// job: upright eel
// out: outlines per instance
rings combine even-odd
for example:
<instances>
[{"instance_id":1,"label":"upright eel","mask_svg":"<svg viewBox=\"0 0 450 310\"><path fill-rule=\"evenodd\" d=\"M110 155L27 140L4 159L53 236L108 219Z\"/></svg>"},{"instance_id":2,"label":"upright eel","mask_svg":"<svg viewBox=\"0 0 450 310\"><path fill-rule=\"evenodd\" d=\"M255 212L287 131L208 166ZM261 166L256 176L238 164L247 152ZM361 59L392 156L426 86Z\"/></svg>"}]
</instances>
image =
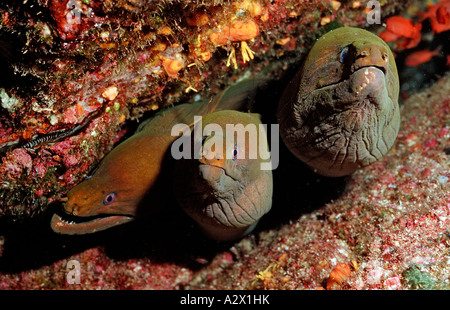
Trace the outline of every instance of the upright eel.
<instances>
[{"instance_id":1,"label":"upright eel","mask_svg":"<svg viewBox=\"0 0 450 310\"><path fill-rule=\"evenodd\" d=\"M285 90L279 103L277 115L281 137L292 153L318 174L334 177L345 176L380 159L393 145L399 130L400 118L398 102L399 84L397 69L393 55L386 43L377 36L363 29L344 27L331 31L319 38L310 51L301 69Z\"/></svg>"},{"instance_id":2,"label":"upright eel","mask_svg":"<svg viewBox=\"0 0 450 310\"><path fill-rule=\"evenodd\" d=\"M201 101L191 104L182 104L163 110L150 119L141 124L136 133L113 149L101 162L98 168L91 177L85 180L70 190L67 196L67 201L62 214L54 213L51 222L51 227L55 232L63 234L81 234L92 233L134 220L138 212L144 211L147 216L162 207L167 197L162 197L164 192L161 187L168 185L160 182L161 170L171 144L179 137L170 135L173 125L181 123L193 126L194 116L205 116L214 112L226 110L244 110L258 88L264 83L265 79L251 79L239 83L223 91L208 101ZM234 115L228 112L229 117L228 121L232 123Z\"/></svg>"},{"instance_id":3,"label":"upright eel","mask_svg":"<svg viewBox=\"0 0 450 310\"><path fill-rule=\"evenodd\" d=\"M268 149L267 138L265 130L257 131L261 123L259 114L244 113L236 111L223 111L210 114L202 119L202 133L209 124L219 125L221 130L198 136L192 135L193 145L197 142L201 143L201 158L195 159L179 160L175 165L174 193L182 209L196 221L209 238L219 240L230 240L238 238L252 231L262 216L270 210L272 203L272 171L263 169L261 164L270 161L269 157L261 156L260 149L268 155ZM230 124L237 125L234 130L226 131ZM244 137L247 132L249 137Z\"/></svg>"}]
</instances>

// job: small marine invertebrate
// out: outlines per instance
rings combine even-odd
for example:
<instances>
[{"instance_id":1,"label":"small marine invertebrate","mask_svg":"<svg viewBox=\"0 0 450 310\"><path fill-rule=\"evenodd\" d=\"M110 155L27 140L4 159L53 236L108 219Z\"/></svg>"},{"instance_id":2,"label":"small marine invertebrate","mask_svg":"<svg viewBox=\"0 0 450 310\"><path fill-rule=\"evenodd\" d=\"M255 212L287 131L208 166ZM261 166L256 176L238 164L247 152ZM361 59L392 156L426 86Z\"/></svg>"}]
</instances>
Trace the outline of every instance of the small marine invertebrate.
<instances>
[{"instance_id":1,"label":"small marine invertebrate","mask_svg":"<svg viewBox=\"0 0 450 310\"><path fill-rule=\"evenodd\" d=\"M1 107L5 109L10 111L14 111L16 107L20 106L20 102L18 99L13 96L9 96L5 90L6 89L0 88L0 101Z\"/></svg>"},{"instance_id":2,"label":"small marine invertebrate","mask_svg":"<svg viewBox=\"0 0 450 310\"><path fill-rule=\"evenodd\" d=\"M171 28L165 25L161 27L157 30L157 33L161 35L168 36L173 34L173 32Z\"/></svg>"},{"instance_id":3,"label":"small marine invertebrate","mask_svg":"<svg viewBox=\"0 0 450 310\"><path fill-rule=\"evenodd\" d=\"M254 59L254 52L250 49L245 41L241 41L241 53L244 64L252 59ZM234 70L238 68L236 57L236 54L235 49L232 45L230 54L227 60L227 67L229 67L232 63Z\"/></svg>"},{"instance_id":4,"label":"small marine invertebrate","mask_svg":"<svg viewBox=\"0 0 450 310\"><path fill-rule=\"evenodd\" d=\"M332 0L331 3L330 3L333 10L338 10L341 6L341 2L339 1Z\"/></svg>"},{"instance_id":5,"label":"small marine invertebrate","mask_svg":"<svg viewBox=\"0 0 450 310\"><path fill-rule=\"evenodd\" d=\"M241 51L243 62L246 63L246 62L252 60L250 59L254 59L254 52L249 48L247 43L244 41L242 42L241 43Z\"/></svg>"},{"instance_id":6,"label":"small marine invertebrate","mask_svg":"<svg viewBox=\"0 0 450 310\"><path fill-rule=\"evenodd\" d=\"M320 38L311 49L302 68L284 92L278 107L278 121L280 125L280 133L285 143L292 152L315 172L327 176L342 176L347 175L380 159L391 148L399 129L399 111L398 102L399 84L397 70L394 58L387 44L374 34L358 28L343 27L331 31Z\"/></svg>"},{"instance_id":7,"label":"small marine invertebrate","mask_svg":"<svg viewBox=\"0 0 450 310\"><path fill-rule=\"evenodd\" d=\"M326 16L322 18L321 19L320 23L323 27L324 26L330 23L331 21L331 17L327 16Z\"/></svg>"},{"instance_id":8,"label":"small marine invertebrate","mask_svg":"<svg viewBox=\"0 0 450 310\"><path fill-rule=\"evenodd\" d=\"M159 57L161 61L165 71L170 77L174 78L178 78L178 72L185 67L185 59L181 52L184 49L178 44L174 44L164 50L164 51Z\"/></svg>"},{"instance_id":9,"label":"small marine invertebrate","mask_svg":"<svg viewBox=\"0 0 450 310\"><path fill-rule=\"evenodd\" d=\"M233 68L236 69L238 68L237 62L235 54L235 48L233 47L232 46L230 54L227 60L226 66L228 67L232 64L233 64Z\"/></svg>"},{"instance_id":10,"label":"small marine invertebrate","mask_svg":"<svg viewBox=\"0 0 450 310\"><path fill-rule=\"evenodd\" d=\"M163 66L165 70L168 75L174 78L177 78L178 74L179 71L183 68L183 64L181 60L175 58L175 59L163 57L161 57Z\"/></svg>"},{"instance_id":11,"label":"small marine invertebrate","mask_svg":"<svg viewBox=\"0 0 450 310\"><path fill-rule=\"evenodd\" d=\"M239 42L251 40L255 38L259 33L259 28L257 24L252 20L245 21L237 20L230 25L226 25L218 30L212 33L209 37L212 42L217 45L221 46L225 45L230 42Z\"/></svg>"},{"instance_id":12,"label":"small marine invertebrate","mask_svg":"<svg viewBox=\"0 0 450 310\"><path fill-rule=\"evenodd\" d=\"M337 289L352 275L351 268L348 264L344 263L340 263L333 268L327 281L327 290L332 290Z\"/></svg>"},{"instance_id":13,"label":"small marine invertebrate","mask_svg":"<svg viewBox=\"0 0 450 310\"><path fill-rule=\"evenodd\" d=\"M112 101L113 100L117 97L118 93L118 90L116 86L110 86L102 93L102 97L103 97L108 100Z\"/></svg>"},{"instance_id":14,"label":"small marine invertebrate","mask_svg":"<svg viewBox=\"0 0 450 310\"><path fill-rule=\"evenodd\" d=\"M257 280L258 280L262 281L264 285L268 285L272 279L273 274L270 270L274 268L276 265L270 264L265 270L258 272L258 274L256 276Z\"/></svg>"},{"instance_id":15,"label":"small marine invertebrate","mask_svg":"<svg viewBox=\"0 0 450 310\"><path fill-rule=\"evenodd\" d=\"M222 46L232 42L241 42L241 52L243 59L244 63L254 58L254 53L248 46L246 42L255 38L259 33L259 27L252 19L245 21L237 20L231 23L231 25L226 25L218 30L210 34L209 38L214 44L218 46ZM234 46L231 46L231 51L227 61L227 67L232 63L234 68L237 69L237 63L235 54L235 50Z\"/></svg>"}]
</instances>

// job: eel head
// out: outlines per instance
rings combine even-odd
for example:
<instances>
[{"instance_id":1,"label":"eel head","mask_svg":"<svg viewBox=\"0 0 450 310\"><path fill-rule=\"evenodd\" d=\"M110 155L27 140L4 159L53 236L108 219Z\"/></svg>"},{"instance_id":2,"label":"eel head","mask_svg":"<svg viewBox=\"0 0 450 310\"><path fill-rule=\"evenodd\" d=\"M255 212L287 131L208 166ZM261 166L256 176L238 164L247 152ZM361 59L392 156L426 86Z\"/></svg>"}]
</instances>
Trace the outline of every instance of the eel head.
<instances>
[{"instance_id":1,"label":"eel head","mask_svg":"<svg viewBox=\"0 0 450 310\"><path fill-rule=\"evenodd\" d=\"M301 70L286 89L281 99L278 110L278 117L281 135L288 148L300 159L318 174L337 177L347 175L380 159L391 147L397 135L399 127L399 109L398 105L399 81L394 57L387 44L374 34L358 28L342 27L326 34L317 41L309 53Z\"/></svg>"},{"instance_id":2,"label":"eel head","mask_svg":"<svg viewBox=\"0 0 450 310\"><path fill-rule=\"evenodd\" d=\"M107 192L101 189L101 181L95 177L91 177L78 185L69 192L67 198L67 202L63 208L63 212L55 213L52 218L51 223L51 227L55 232L63 234L80 234L93 233L110 228L117 225L126 223L134 220L135 214L135 208L126 207L135 205L127 203L126 194L126 190Z\"/></svg>"}]
</instances>

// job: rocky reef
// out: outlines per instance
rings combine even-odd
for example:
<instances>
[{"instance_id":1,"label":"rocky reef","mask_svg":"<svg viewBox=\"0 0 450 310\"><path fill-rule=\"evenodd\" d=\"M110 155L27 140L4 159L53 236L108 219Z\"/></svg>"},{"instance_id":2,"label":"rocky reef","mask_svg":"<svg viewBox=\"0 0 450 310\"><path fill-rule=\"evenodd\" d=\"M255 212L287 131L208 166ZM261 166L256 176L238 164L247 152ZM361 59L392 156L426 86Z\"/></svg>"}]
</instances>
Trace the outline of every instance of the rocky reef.
<instances>
[{"instance_id":1,"label":"rocky reef","mask_svg":"<svg viewBox=\"0 0 450 310\"><path fill-rule=\"evenodd\" d=\"M298 67L314 41L328 30L344 25L366 28L377 33L385 27L367 24L365 1L273 1L263 0L225 1L155 1L38 0L0 3L0 101L0 289L420 289L448 289L450 236L449 153L450 77L446 73L446 57L434 57L434 61L413 69L401 65L409 52L398 48L395 41L390 42L397 55L402 91L400 132L394 146L382 160L345 178L323 178L307 170L280 144L280 166L275 171L274 203L270 217L263 218L255 233L237 242L217 242L206 239L192 222L175 206L146 221L138 221L90 236L63 236L53 233L49 226L50 217L61 205L67 192L91 173L99 162L116 144L132 134L141 121L164 107L208 98L244 77L264 76L274 81L268 91L262 94L264 110L276 110L276 102L287 80ZM395 14L417 19L418 12L428 10L420 1L387 1L381 1L382 20ZM448 36L448 31L437 35L425 21L418 50L429 46L434 39ZM69 264L77 261L81 270L79 284L68 281ZM425 72L432 77L415 83L413 77ZM448 42L444 41L440 55L448 53Z\"/></svg>"}]
</instances>

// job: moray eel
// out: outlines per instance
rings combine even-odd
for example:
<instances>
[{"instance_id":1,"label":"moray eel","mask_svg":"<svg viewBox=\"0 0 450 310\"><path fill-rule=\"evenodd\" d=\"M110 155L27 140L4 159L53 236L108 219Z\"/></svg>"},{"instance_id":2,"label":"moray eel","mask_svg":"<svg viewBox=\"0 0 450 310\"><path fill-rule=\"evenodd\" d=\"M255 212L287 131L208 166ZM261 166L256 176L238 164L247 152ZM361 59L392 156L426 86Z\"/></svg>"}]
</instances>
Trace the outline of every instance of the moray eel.
<instances>
[{"instance_id":1,"label":"moray eel","mask_svg":"<svg viewBox=\"0 0 450 310\"><path fill-rule=\"evenodd\" d=\"M201 144L201 155L196 159L181 160L176 163L175 168L174 192L177 200L184 211L196 221L205 234L212 239L219 240L231 240L242 237L252 231L261 217L270 210L272 203L272 171L263 169L261 164L270 162L269 156L261 156L260 150L268 153L268 144L265 130L257 131L261 122L259 114L253 114L234 111L223 111L213 113L203 118L202 123L202 131L205 135L192 135L193 145L197 142ZM205 133L204 129L209 124L217 124L221 129L217 132ZM235 127L235 132L226 130L226 124L243 124Z\"/></svg>"},{"instance_id":2,"label":"moray eel","mask_svg":"<svg viewBox=\"0 0 450 310\"><path fill-rule=\"evenodd\" d=\"M161 111L152 118L142 123L135 134L118 145L101 161L98 168L91 177L85 180L70 190L67 196L67 201L62 212L55 213L51 220L51 227L55 232L63 234L81 234L92 233L134 220L137 215L139 209L148 215L159 209L164 205L165 197L161 197L167 184L161 185L161 171L164 159L171 145L178 137L171 135L171 128L176 124L183 123L192 126L195 115L204 116L216 111L227 110L240 110L245 109L259 87L265 83L265 79L254 78L238 83L223 91L208 101L201 101L191 104L181 104Z\"/></svg>"},{"instance_id":3,"label":"moray eel","mask_svg":"<svg viewBox=\"0 0 450 310\"><path fill-rule=\"evenodd\" d=\"M380 159L391 148L399 130L400 118L398 102L399 80L394 57L387 44L377 36L363 29L344 27L329 31L315 42L299 72L286 88L280 100L277 113L281 137L292 153L318 174L333 177L345 176Z\"/></svg>"}]
</instances>

